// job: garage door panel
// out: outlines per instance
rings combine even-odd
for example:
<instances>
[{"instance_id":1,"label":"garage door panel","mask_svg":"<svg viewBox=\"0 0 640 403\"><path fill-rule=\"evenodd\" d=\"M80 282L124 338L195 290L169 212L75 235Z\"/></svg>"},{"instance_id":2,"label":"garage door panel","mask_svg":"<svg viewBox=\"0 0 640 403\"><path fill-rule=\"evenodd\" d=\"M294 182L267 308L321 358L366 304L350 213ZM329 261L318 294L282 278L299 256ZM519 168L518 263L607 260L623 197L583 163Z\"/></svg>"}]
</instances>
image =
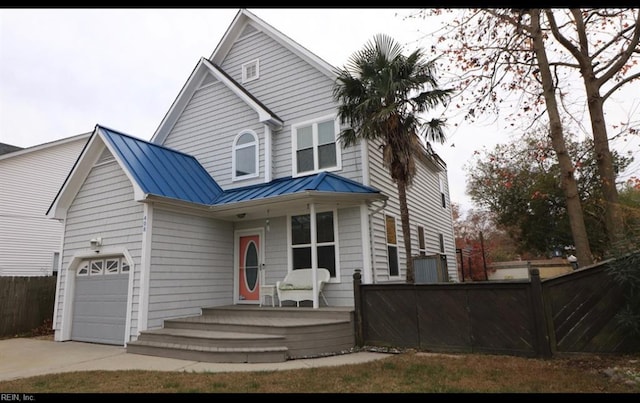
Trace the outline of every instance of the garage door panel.
<instances>
[{"instance_id":1,"label":"garage door panel","mask_svg":"<svg viewBox=\"0 0 640 403\"><path fill-rule=\"evenodd\" d=\"M129 274L109 274L77 276L76 280L72 329L72 340L107 344L124 345L128 282Z\"/></svg>"}]
</instances>

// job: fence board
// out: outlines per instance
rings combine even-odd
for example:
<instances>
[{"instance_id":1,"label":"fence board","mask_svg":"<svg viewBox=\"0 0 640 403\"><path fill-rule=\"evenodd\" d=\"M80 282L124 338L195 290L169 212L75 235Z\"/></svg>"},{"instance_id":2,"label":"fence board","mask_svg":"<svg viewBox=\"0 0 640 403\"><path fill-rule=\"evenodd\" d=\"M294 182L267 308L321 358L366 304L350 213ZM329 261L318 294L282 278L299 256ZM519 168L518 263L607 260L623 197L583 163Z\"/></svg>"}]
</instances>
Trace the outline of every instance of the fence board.
<instances>
[{"instance_id":1,"label":"fence board","mask_svg":"<svg viewBox=\"0 0 640 403\"><path fill-rule=\"evenodd\" d=\"M625 306L623 289L606 270L608 263L604 263L540 281L537 269L531 271L531 280L491 281L467 283L405 284L361 284L359 280L354 282L357 297L355 310L362 319L363 338L358 343L375 346L389 346L446 352L476 352L547 357L554 353L575 352L610 353L634 353L640 351L640 337L622 329L617 322L616 316Z\"/></svg>"},{"instance_id":2,"label":"fence board","mask_svg":"<svg viewBox=\"0 0 640 403\"><path fill-rule=\"evenodd\" d=\"M52 319L55 295L56 279L55 275L38 277L0 277L0 337L14 336L31 331L42 325L47 320Z\"/></svg>"}]
</instances>

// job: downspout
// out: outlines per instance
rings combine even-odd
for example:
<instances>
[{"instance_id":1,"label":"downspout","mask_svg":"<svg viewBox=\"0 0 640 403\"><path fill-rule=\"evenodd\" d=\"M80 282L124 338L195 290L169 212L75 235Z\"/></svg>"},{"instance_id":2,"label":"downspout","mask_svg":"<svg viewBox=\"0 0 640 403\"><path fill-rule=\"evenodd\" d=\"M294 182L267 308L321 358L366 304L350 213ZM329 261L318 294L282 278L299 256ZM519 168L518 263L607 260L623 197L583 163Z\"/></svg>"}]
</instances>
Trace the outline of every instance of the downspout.
<instances>
[{"instance_id":1,"label":"downspout","mask_svg":"<svg viewBox=\"0 0 640 403\"><path fill-rule=\"evenodd\" d=\"M370 248L373 276L372 274L373 284L377 284L377 277L376 275L377 271L374 250L375 252L375 239L372 220L374 215L378 213L382 210L387 206L387 199L385 198L382 205L377 208L373 211L369 213L369 218L368 216L369 221L370 239Z\"/></svg>"}]
</instances>

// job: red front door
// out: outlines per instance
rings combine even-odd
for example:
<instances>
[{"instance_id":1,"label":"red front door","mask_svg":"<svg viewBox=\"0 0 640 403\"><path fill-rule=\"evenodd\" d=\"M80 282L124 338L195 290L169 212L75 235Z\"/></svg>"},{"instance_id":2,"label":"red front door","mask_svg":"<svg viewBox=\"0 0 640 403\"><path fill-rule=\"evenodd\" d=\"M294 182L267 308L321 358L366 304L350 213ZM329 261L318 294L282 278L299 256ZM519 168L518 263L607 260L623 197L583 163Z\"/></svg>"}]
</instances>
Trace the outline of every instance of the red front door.
<instances>
[{"instance_id":1,"label":"red front door","mask_svg":"<svg viewBox=\"0 0 640 403\"><path fill-rule=\"evenodd\" d=\"M260 234L247 235L239 236L238 264L238 300L242 303L259 303L260 259Z\"/></svg>"}]
</instances>

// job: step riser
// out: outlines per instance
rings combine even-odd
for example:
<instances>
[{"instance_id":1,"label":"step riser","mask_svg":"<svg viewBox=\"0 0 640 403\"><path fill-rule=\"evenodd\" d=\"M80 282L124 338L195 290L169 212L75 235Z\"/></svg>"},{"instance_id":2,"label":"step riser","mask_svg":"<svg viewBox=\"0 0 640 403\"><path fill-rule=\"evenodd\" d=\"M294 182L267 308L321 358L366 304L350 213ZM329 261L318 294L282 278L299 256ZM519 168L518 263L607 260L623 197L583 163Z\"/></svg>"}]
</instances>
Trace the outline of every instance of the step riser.
<instances>
[{"instance_id":1,"label":"step riser","mask_svg":"<svg viewBox=\"0 0 640 403\"><path fill-rule=\"evenodd\" d=\"M349 310L317 310L310 308L262 308L258 309L254 308L202 308L202 316L213 315L223 316L227 315L231 317L240 316L245 317L268 318L305 318L320 319L343 320L351 321L353 316L353 311Z\"/></svg>"},{"instance_id":2,"label":"step riser","mask_svg":"<svg viewBox=\"0 0 640 403\"><path fill-rule=\"evenodd\" d=\"M138 346L132 345L127 347L127 352L137 354L155 356L200 362L223 363L259 363L282 362L287 361L287 356L286 352L274 352L270 351L262 352L257 351L247 352L206 352L177 349L161 348L149 346Z\"/></svg>"},{"instance_id":3,"label":"step riser","mask_svg":"<svg viewBox=\"0 0 640 403\"><path fill-rule=\"evenodd\" d=\"M128 344L126 352L204 362L237 363L256 362L282 362L288 359L305 358L339 354L350 351L355 345L355 333L352 310L315 310L311 308L264 308L234 306L228 307L203 309L203 316L165 320L162 329L145 331L140 334L137 341Z\"/></svg>"},{"instance_id":4,"label":"step riser","mask_svg":"<svg viewBox=\"0 0 640 403\"><path fill-rule=\"evenodd\" d=\"M201 346L206 347L211 345L223 348L239 348L244 347L246 348L259 346L264 347L271 347L280 346L285 343L284 339L266 339L262 340L254 339L243 340L231 339L223 339L197 338L181 336L163 335L148 333L140 335L142 336L137 340L144 341L177 344L182 344L192 346Z\"/></svg>"},{"instance_id":5,"label":"step riser","mask_svg":"<svg viewBox=\"0 0 640 403\"><path fill-rule=\"evenodd\" d=\"M178 320L165 321L164 329L182 329L203 330L229 332L251 333L277 335L295 333L314 333L319 331L323 331L327 329L332 329L337 326L353 329L353 325L349 322L344 322L336 324L307 325L305 326L273 326L257 325L239 324L225 323L195 322L191 321L187 322L183 322Z\"/></svg>"}]
</instances>

